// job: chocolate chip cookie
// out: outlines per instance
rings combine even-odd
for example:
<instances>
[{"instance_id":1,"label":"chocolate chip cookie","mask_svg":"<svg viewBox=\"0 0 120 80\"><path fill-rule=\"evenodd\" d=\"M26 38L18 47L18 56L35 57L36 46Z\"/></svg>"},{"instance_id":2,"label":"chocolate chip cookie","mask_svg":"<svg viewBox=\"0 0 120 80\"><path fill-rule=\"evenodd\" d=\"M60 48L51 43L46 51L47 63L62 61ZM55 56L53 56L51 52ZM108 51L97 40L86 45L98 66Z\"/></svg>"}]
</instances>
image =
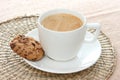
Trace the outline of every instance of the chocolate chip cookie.
<instances>
[{"instance_id":1,"label":"chocolate chip cookie","mask_svg":"<svg viewBox=\"0 0 120 80\"><path fill-rule=\"evenodd\" d=\"M39 42L30 37L27 37L23 35L19 35L13 39L10 43L10 46L13 51L22 57L27 59L30 60L34 61L39 60L43 57L44 53L44 51L41 46Z\"/></svg>"}]
</instances>

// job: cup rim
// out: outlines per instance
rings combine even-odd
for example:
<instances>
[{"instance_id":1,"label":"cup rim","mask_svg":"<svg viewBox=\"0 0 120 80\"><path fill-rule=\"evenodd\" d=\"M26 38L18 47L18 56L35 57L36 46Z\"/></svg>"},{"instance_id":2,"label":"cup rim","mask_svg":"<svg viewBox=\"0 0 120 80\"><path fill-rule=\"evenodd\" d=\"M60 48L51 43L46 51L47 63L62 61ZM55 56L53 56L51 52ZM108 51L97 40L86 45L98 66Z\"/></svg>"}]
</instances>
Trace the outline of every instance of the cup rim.
<instances>
[{"instance_id":1,"label":"cup rim","mask_svg":"<svg viewBox=\"0 0 120 80\"><path fill-rule=\"evenodd\" d=\"M56 32L56 33L69 33L69 32L74 32L74 31L77 31L83 28L83 27L85 27L85 24L86 24L86 17L82 13L79 13L75 11L69 10L68 9L54 9L54 10L50 10L46 12L41 15L39 15L37 22L39 26L37 26L43 28L45 30L50 32ZM47 17L46 15L48 14L48 17L50 13L56 14L57 11L58 13L66 13L67 12L69 14L73 15L77 17L81 20L82 17L82 22L84 23L82 25L81 27L78 28L73 30L70 30L70 31L55 31L55 30L51 30L51 29L46 28L40 23L41 22L41 18L44 17L43 20L44 18ZM75 13L73 14L73 13ZM75 15L75 14L77 14ZM55 12L55 13L54 12ZM45 17L44 16L45 16ZM79 16L79 17L78 16ZM80 17L81 17L81 18Z\"/></svg>"}]
</instances>

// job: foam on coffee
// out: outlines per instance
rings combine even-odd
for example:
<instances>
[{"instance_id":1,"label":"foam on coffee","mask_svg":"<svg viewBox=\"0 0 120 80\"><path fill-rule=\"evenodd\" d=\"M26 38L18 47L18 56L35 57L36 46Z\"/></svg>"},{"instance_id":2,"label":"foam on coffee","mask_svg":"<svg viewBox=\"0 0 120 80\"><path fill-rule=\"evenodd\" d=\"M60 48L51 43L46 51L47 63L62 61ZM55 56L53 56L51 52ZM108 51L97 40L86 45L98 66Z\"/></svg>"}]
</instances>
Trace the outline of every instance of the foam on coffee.
<instances>
[{"instance_id":1,"label":"foam on coffee","mask_svg":"<svg viewBox=\"0 0 120 80\"><path fill-rule=\"evenodd\" d=\"M70 14L61 13L57 14L51 15L47 17L44 19L43 20L41 23L44 27L50 29L50 30L59 31L69 31L74 30L80 27L81 27L82 23L83 24L81 20L77 17L73 15Z\"/></svg>"}]
</instances>

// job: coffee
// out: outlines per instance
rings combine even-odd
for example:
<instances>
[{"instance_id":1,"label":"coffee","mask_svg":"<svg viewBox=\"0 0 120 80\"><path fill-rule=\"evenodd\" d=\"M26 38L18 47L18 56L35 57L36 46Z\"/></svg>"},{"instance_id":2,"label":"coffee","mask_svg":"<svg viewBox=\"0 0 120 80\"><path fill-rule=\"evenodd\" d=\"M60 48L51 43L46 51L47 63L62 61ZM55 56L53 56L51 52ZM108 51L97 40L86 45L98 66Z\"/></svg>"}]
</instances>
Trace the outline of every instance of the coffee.
<instances>
[{"instance_id":1,"label":"coffee","mask_svg":"<svg viewBox=\"0 0 120 80\"><path fill-rule=\"evenodd\" d=\"M47 28L51 30L58 31L69 31L74 30L82 26L83 23L82 22L79 18L75 16L70 14L61 13L52 15L49 16L44 19L43 20L41 23L45 28Z\"/></svg>"}]
</instances>

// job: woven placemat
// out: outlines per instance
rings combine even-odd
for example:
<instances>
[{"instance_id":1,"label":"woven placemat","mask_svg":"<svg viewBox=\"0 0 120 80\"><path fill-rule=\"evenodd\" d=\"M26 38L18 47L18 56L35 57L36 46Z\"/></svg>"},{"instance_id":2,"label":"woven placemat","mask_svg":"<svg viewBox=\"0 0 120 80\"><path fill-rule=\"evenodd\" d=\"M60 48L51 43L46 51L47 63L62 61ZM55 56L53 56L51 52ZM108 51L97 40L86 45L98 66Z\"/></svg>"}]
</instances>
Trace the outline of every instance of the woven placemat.
<instances>
[{"instance_id":1,"label":"woven placemat","mask_svg":"<svg viewBox=\"0 0 120 80\"><path fill-rule=\"evenodd\" d=\"M76 73L68 74L54 74L41 71L34 68L29 65L20 57L14 53L13 52L10 48L9 45L9 43L16 35L21 34L25 34L31 30L37 27L37 16L26 16L24 17L18 17L4 22L0 23L0 80L106 80L110 77L114 70L116 63L116 55L108 37L102 32L100 34L98 38L102 46L102 53L99 59L96 64L95 64L89 68L85 70Z\"/></svg>"}]
</instances>

